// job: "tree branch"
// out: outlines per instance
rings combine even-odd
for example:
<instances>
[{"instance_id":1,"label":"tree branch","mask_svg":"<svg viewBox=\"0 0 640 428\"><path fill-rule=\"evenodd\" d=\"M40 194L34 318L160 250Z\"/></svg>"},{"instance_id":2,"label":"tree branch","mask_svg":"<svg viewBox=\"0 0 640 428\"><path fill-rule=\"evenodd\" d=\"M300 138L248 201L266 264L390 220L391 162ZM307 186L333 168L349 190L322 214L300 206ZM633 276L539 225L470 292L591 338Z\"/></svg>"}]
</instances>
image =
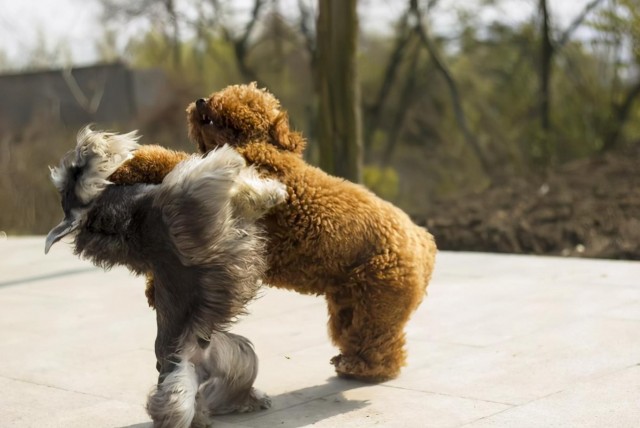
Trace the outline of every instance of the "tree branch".
<instances>
[{"instance_id":1,"label":"tree branch","mask_svg":"<svg viewBox=\"0 0 640 428\"><path fill-rule=\"evenodd\" d=\"M88 97L80 87L72 72L72 68L66 68L62 70L63 78L75 100L83 109L92 115L96 113L101 103L104 93L106 85L106 77L103 76L98 87L90 98Z\"/></svg>"},{"instance_id":2,"label":"tree branch","mask_svg":"<svg viewBox=\"0 0 640 428\"><path fill-rule=\"evenodd\" d=\"M410 0L411 10L415 17L416 23L416 29L424 46L425 46L433 61L436 68L442 75L448 87L452 101L455 119L467 143L476 156L483 171L490 177L491 171L488 159L485 156L478 142L469 128L466 119L462 105L461 97L459 93L457 85L447 65L444 60L440 55L437 47L428 33L422 21L422 13L420 12L417 0Z\"/></svg>"},{"instance_id":3,"label":"tree branch","mask_svg":"<svg viewBox=\"0 0 640 428\"><path fill-rule=\"evenodd\" d=\"M605 140L601 151L608 151L616 147L619 141L619 138L623 128L627 121L633 105L640 94L640 80L638 80L630 89L627 93L622 103L614 107L614 123L611 131Z\"/></svg>"},{"instance_id":4,"label":"tree branch","mask_svg":"<svg viewBox=\"0 0 640 428\"><path fill-rule=\"evenodd\" d=\"M401 18L398 30L398 35L395 41L394 47L387 63L384 74L383 80L375 100L368 109L369 117L368 126L366 127L364 139L365 154L368 156L370 154L373 136L380 125L385 102L395 82L406 48L411 37L416 32L408 30L408 23L411 9L407 9Z\"/></svg>"},{"instance_id":5,"label":"tree branch","mask_svg":"<svg viewBox=\"0 0 640 428\"><path fill-rule=\"evenodd\" d=\"M540 95L539 102L541 126L544 133L545 156L550 160L551 152L548 144L548 134L551 128L550 115L550 82L553 56L555 52L551 37L551 30L550 17L548 11L547 0L540 0L539 3L540 12L542 20L540 54Z\"/></svg>"},{"instance_id":6,"label":"tree branch","mask_svg":"<svg viewBox=\"0 0 640 428\"><path fill-rule=\"evenodd\" d=\"M174 0L164 0L163 4L165 8L165 10L169 17L169 20L172 25L173 29L173 33L171 42L173 50L173 57L174 65L178 71L181 67L182 61L181 56L180 27L176 9L175 7Z\"/></svg>"},{"instance_id":7,"label":"tree branch","mask_svg":"<svg viewBox=\"0 0 640 428\"><path fill-rule=\"evenodd\" d=\"M413 51L411 57L411 62L407 78L402 91L396 112L383 155L382 161L385 166L389 164L392 158L408 112L412 105L413 96L415 88L416 79L420 53L417 46L414 53Z\"/></svg>"},{"instance_id":8,"label":"tree branch","mask_svg":"<svg viewBox=\"0 0 640 428\"><path fill-rule=\"evenodd\" d=\"M305 2L305 0L298 0L298 6L300 13L299 29L305 41L305 45L310 56L312 65L312 69L317 59L316 46L317 42L316 38L316 34L312 26L315 19L314 14L310 7Z\"/></svg>"},{"instance_id":9,"label":"tree branch","mask_svg":"<svg viewBox=\"0 0 640 428\"><path fill-rule=\"evenodd\" d=\"M243 35L237 42L238 43L243 46L245 50L250 36L258 20L259 15L261 10L265 3L265 0L255 0L252 10L251 17L246 26Z\"/></svg>"},{"instance_id":10,"label":"tree branch","mask_svg":"<svg viewBox=\"0 0 640 428\"><path fill-rule=\"evenodd\" d=\"M264 86L260 79L258 77L254 69L249 66L247 61L248 51L248 45L249 39L257 21L261 10L265 3L265 0L255 0L252 9L251 17L244 29L243 34L238 38L234 37L228 27L222 25L221 30L224 38L232 45L239 70L245 80L257 82L259 86Z\"/></svg>"},{"instance_id":11,"label":"tree branch","mask_svg":"<svg viewBox=\"0 0 640 428\"><path fill-rule=\"evenodd\" d=\"M593 0L586 5L582 11L572 22L559 38L555 45L556 45L556 49L560 49L568 42L570 38L573 34L582 24L591 11L595 9L601 2L603 0Z\"/></svg>"}]
</instances>

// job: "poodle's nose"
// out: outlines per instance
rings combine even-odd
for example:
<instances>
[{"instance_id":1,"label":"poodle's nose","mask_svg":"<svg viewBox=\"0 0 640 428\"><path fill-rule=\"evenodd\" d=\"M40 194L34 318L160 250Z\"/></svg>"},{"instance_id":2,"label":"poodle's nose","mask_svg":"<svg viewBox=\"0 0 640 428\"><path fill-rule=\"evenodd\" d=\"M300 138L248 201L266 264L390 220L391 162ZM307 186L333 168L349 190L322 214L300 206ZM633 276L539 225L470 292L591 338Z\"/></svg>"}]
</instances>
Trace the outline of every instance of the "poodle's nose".
<instances>
[{"instance_id":1,"label":"poodle's nose","mask_svg":"<svg viewBox=\"0 0 640 428\"><path fill-rule=\"evenodd\" d=\"M206 100L203 98L199 98L201 99L197 99L195 103L196 104L196 108L199 110L203 109L206 105Z\"/></svg>"}]
</instances>

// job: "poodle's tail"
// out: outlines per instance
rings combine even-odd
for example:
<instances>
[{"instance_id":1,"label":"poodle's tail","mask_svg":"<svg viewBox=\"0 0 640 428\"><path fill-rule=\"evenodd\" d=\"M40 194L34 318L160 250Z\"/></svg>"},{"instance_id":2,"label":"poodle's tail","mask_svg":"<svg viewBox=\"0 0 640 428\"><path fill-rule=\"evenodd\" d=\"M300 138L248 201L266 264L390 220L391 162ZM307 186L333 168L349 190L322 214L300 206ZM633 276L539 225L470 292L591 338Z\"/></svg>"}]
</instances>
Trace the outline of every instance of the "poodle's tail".
<instances>
[{"instance_id":1,"label":"poodle's tail","mask_svg":"<svg viewBox=\"0 0 640 428\"><path fill-rule=\"evenodd\" d=\"M435 261L438 249L436 244L435 237L431 234L427 232L429 236L428 235L428 240L425 244L427 248L428 255L425 262L427 271L426 275L426 279L427 283L425 283L425 290L428 284L431 279L434 269L435 265Z\"/></svg>"},{"instance_id":2,"label":"poodle's tail","mask_svg":"<svg viewBox=\"0 0 640 428\"><path fill-rule=\"evenodd\" d=\"M422 268L420 276L423 282L424 292L425 294L433 273L437 251L435 239L432 234L420 226L420 233L418 235L416 244L421 249L420 253Z\"/></svg>"}]
</instances>

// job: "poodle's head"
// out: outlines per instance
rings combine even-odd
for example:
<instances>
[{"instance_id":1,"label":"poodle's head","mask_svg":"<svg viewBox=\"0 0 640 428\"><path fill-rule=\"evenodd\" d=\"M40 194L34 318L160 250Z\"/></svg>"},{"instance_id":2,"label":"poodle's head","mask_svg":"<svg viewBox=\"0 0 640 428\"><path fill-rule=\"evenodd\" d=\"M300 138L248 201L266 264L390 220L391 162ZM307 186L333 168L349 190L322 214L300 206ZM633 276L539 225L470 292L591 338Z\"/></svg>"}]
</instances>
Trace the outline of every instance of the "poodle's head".
<instances>
[{"instance_id":1,"label":"poodle's head","mask_svg":"<svg viewBox=\"0 0 640 428\"><path fill-rule=\"evenodd\" d=\"M199 151L203 153L207 152L214 148L227 144L232 146L241 147L254 142L261 142L271 144L281 150L302 154L304 147L304 141L299 133L290 130L287 113L281 109L279 101L265 89L259 89L255 83L247 85L233 85L213 94L208 98L202 98L190 104L187 109L187 118L190 138L195 142Z\"/></svg>"}]
</instances>

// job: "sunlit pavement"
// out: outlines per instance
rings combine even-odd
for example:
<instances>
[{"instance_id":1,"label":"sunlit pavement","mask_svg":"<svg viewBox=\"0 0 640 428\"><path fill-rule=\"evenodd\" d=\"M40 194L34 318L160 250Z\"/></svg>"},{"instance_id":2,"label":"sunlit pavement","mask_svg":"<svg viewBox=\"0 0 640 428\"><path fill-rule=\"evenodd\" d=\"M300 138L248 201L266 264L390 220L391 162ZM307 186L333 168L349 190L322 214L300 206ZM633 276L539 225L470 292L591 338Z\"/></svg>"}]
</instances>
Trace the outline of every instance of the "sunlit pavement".
<instances>
[{"instance_id":1,"label":"sunlit pavement","mask_svg":"<svg viewBox=\"0 0 640 428\"><path fill-rule=\"evenodd\" d=\"M375 386L337 379L328 361L336 352L326 336L326 311L323 299L268 288L234 330L253 340L262 364L256 386L271 395L274 407L267 411L216 418L214 427L460 427L640 427L640 263L446 252L438 255L436 272L428 296L408 326L409 364L398 379ZM144 281L120 268L105 272L73 256L67 244L57 244L45 258L43 237L0 240L0 427L151 427L143 405L156 377L154 351L155 319L144 298Z\"/></svg>"}]
</instances>

